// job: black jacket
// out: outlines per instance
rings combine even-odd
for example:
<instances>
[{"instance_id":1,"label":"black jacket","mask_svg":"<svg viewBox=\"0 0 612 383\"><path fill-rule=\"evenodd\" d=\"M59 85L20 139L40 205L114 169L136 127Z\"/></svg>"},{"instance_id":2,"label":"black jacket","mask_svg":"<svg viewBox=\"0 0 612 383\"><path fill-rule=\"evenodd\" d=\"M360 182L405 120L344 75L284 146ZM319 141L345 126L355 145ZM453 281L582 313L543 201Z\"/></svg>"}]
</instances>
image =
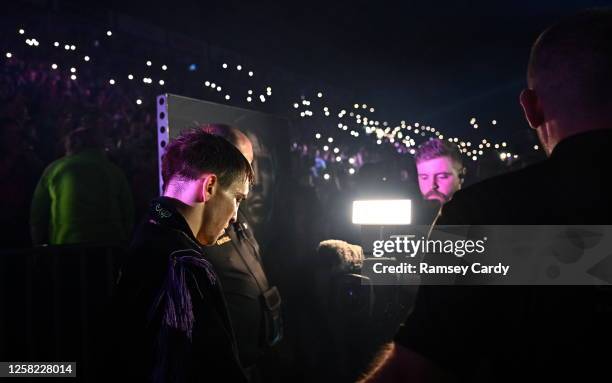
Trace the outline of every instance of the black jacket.
<instances>
[{"instance_id":1,"label":"black jacket","mask_svg":"<svg viewBox=\"0 0 612 383\"><path fill-rule=\"evenodd\" d=\"M275 317L280 319L280 306L273 311L269 310L264 297L271 290L259 252L259 245L256 240L244 213L239 209L237 222L230 226L216 244L206 248L206 257L214 266L221 279L232 323L235 333L241 360L244 367L250 367L254 365L269 345L268 341L270 336L268 327L272 326L272 331L282 335L282 330L280 320L274 321Z\"/></svg>"},{"instance_id":2,"label":"black jacket","mask_svg":"<svg viewBox=\"0 0 612 383\"><path fill-rule=\"evenodd\" d=\"M130 249L130 255L122 269L113 305L112 321L114 330L112 352L117 365L113 368L129 381L148 382L199 382L214 379L226 382L241 382L246 380L240 361L219 278L213 267L203 256L203 250L192 234L184 218L174 207L169 198L162 197L153 201L148 215L137 231Z\"/></svg>"},{"instance_id":3,"label":"black jacket","mask_svg":"<svg viewBox=\"0 0 612 383\"><path fill-rule=\"evenodd\" d=\"M612 341L612 295L608 288L593 286L422 286L419 290L415 308L396 337L397 342L426 356L451 373L461 381L522 381L579 378L582 382L607 373L609 353L600 347ZM610 224L612 220L612 205L606 184L609 177L610 151L612 147L612 129L581 134L567 139L558 144L549 159L521 170L487 180L458 192L444 208L438 224L447 225L575 225Z\"/></svg>"}]
</instances>

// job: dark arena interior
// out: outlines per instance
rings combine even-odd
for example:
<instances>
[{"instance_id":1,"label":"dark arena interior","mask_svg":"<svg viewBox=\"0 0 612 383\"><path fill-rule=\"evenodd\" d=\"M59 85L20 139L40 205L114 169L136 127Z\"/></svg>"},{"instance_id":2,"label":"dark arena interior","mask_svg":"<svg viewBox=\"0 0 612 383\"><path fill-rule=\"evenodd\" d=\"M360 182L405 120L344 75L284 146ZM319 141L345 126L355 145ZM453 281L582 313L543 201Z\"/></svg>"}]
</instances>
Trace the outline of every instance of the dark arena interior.
<instances>
[{"instance_id":1,"label":"dark arena interior","mask_svg":"<svg viewBox=\"0 0 612 383\"><path fill-rule=\"evenodd\" d=\"M53 379L88 382L390 382L609 381L612 334L612 214L606 168L612 143L612 1L349 2L141 1L14 0L3 5L0 21L0 378Z\"/></svg>"}]
</instances>

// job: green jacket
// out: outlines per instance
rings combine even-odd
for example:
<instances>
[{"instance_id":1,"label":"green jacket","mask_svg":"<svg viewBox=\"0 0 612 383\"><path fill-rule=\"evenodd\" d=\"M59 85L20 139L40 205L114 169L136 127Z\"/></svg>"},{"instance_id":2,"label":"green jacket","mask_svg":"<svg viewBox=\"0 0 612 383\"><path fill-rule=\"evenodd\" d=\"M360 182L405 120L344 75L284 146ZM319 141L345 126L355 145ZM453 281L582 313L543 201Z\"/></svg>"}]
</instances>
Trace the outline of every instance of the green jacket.
<instances>
[{"instance_id":1,"label":"green jacket","mask_svg":"<svg viewBox=\"0 0 612 383\"><path fill-rule=\"evenodd\" d=\"M130 187L122 170L110 161L102 150L88 149L75 154L63 157L50 164L45 170L35 190L31 208L30 222L34 244L48 243L54 245L80 243L112 243L126 241L130 236L133 223L133 204Z\"/></svg>"}]
</instances>

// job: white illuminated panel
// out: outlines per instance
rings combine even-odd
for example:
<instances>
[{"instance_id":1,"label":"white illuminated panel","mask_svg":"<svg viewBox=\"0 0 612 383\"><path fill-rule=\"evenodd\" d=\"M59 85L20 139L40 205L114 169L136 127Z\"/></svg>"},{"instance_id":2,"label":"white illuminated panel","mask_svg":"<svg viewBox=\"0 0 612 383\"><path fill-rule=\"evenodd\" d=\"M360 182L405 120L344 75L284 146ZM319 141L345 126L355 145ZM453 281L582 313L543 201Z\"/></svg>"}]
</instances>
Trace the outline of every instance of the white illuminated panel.
<instances>
[{"instance_id":1,"label":"white illuminated panel","mask_svg":"<svg viewBox=\"0 0 612 383\"><path fill-rule=\"evenodd\" d=\"M352 221L354 224L369 225L407 225L411 223L411 200L369 200L353 201Z\"/></svg>"}]
</instances>

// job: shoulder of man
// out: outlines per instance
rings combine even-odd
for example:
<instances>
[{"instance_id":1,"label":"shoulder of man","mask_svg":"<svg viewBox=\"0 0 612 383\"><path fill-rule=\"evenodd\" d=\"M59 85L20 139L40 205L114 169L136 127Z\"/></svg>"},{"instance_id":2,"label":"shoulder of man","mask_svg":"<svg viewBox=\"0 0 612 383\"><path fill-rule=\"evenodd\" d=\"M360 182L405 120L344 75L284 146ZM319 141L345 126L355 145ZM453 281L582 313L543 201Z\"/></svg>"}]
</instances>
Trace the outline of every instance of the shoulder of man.
<instances>
[{"instance_id":1,"label":"shoulder of man","mask_svg":"<svg viewBox=\"0 0 612 383\"><path fill-rule=\"evenodd\" d=\"M451 201L444 205L441 216L437 223L439 225L499 224L505 224L520 223L516 220L525 219L528 224L530 214L534 211L533 206L537 201L530 191L539 189L539 184L543 182L542 175L547 173L548 164L544 161L519 170L490 178L456 192Z\"/></svg>"}]
</instances>

